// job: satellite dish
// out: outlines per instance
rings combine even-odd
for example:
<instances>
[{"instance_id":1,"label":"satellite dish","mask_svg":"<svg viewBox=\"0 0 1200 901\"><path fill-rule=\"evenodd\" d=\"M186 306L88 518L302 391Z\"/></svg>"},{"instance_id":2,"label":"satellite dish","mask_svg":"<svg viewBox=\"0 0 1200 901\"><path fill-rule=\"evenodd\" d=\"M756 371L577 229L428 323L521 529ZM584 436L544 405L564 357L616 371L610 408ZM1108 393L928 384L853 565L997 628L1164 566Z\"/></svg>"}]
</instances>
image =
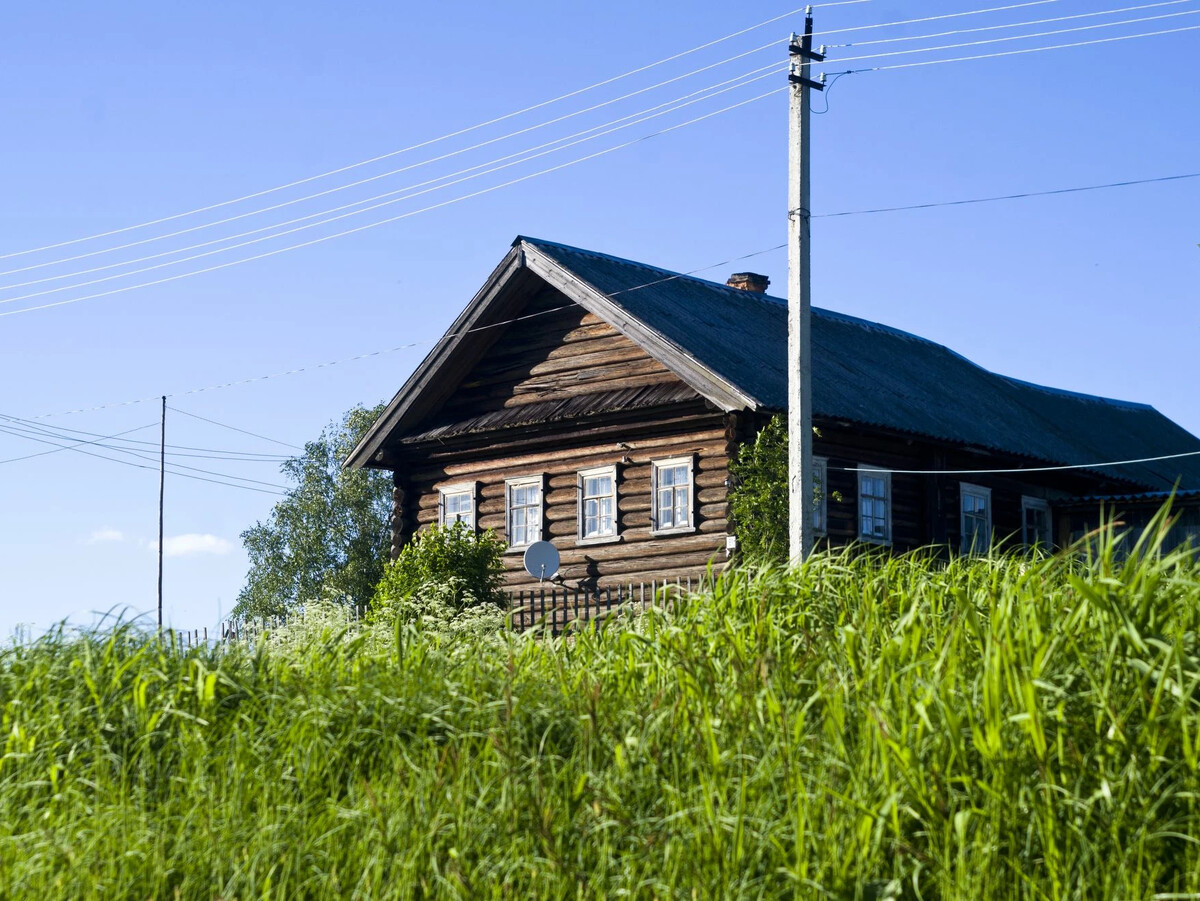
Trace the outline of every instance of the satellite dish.
<instances>
[{"instance_id":1,"label":"satellite dish","mask_svg":"<svg viewBox=\"0 0 1200 901\"><path fill-rule=\"evenodd\" d=\"M531 544L526 550L523 557L525 571L540 581L553 578L557 574L560 564L560 556L558 551L551 542L542 540Z\"/></svg>"}]
</instances>

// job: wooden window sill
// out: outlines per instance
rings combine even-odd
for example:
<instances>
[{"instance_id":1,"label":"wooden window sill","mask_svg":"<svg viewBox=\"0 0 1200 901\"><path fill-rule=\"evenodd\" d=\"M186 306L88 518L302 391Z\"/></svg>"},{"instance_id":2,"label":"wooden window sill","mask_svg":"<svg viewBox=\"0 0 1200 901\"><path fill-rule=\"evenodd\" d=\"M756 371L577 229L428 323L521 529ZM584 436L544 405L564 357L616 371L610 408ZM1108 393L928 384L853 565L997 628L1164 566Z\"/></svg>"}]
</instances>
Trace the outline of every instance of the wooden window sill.
<instances>
[{"instance_id":1,"label":"wooden window sill","mask_svg":"<svg viewBox=\"0 0 1200 901\"><path fill-rule=\"evenodd\" d=\"M601 536L589 538L581 538L575 540L575 547L584 547L596 545L619 543L623 541L623 535L614 535L610 536Z\"/></svg>"},{"instance_id":2,"label":"wooden window sill","mask_svg":"<svg viewBox=\"0 0 1200 901\"><path fill-rule=\"evenodd\" d=\"M678 535L694 534L698 529L694 526L675 528L657 530L651 530L650 537L668 537Z\"/></svg>"}]
</instances>

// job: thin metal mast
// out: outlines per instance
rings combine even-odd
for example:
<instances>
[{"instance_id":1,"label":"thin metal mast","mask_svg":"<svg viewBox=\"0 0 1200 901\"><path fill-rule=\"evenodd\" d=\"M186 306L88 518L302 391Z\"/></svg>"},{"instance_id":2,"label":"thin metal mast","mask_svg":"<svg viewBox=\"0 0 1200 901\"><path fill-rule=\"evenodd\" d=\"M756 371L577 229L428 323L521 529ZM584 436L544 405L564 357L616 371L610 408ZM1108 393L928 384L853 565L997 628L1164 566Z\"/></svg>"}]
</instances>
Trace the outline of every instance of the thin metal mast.
<instances>
[{"instance_id":1,"label":"thin metal mast","mask_svg":"<svg viewBox=\"0 0 1200 901\"><path fill-rule=\"evenodd\" d=\"M158 610L158 625L160 632L163 624L163 563L165 480L165 434L166 396L162 396L161 420L160 457L160 476L158 542L158 586L157 590Z\"/></svg>"}]
</instances>

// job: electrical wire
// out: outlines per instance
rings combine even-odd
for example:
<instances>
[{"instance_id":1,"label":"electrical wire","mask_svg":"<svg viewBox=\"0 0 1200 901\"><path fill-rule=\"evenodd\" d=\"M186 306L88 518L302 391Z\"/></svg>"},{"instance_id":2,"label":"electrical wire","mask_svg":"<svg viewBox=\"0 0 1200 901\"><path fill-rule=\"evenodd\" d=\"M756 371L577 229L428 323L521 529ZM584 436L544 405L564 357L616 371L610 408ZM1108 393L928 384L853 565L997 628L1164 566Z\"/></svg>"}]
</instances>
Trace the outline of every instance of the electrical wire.
<instances>
[{"instance_id":1,"label":"electrical wire","mask_svg":"<svg viewBox=\"0 0 1200 901\"><path fill-rule=\"evenodd\" d=\"M722 37L613 77L493 119L416 144L322 173L218 203L126 227L40 247L0 255L1 260L112 236L206 212L308 183L431 145L562 101L700 51L803 12L801 7ZM114 251L221 224L348 188L414 167L410 166L306 197L199 226L103 250L13 270L1 274L8 274ZM527 132L670 83L774 46L778 41L712 64L691 70L683 75L577 112L417 164L422 165ZM1023 3L832 30L816 34L834 34L990 13L1047 4L1058 0L1033 0ZM870 0L845 0L837 3L822 4L822 8L852 5Z\"/></svg>"},{"instance_id":2,"label":"electrical wire","mask_svg":"<svg viewBox=\"0 0 1200 901\"><path fill-rule=\"evenodd\" d=\"M838 63L932 52L993 44L997 43L1074 33L1112 27L1200 14L1200 10L1187 10L1146 17L1099 23L1021 35L1012 35L937 46L890 51L840 58ZM820 64L814 61L805 61L804 65L810 66ZM1072 44L1067 46L1083 46L1086 44ZM1128 37L1151 36L1149 35L1132 35ZM1034 48L1038 49L1061 49L1059 48ZM1155 34L1170 32L1155 32Z\"/></svg>"},{"instance_id":3,"label":"electrical wire","mask_svg":"<svg viewBox=\"0 0 1200 901\"><path fill-rule=\"evenodd\" d=\"M157 472L158 466L141 464L89 451L77 445L63 445L51 440L21 434L0 426L0 432L68 450L111 462L146 470ZM165 471L174 476L222 485L232 488L286 497L287 492L284 486L276 486L281 490L272 490L227 482L218 479L178 472L168 466ZM216 472L215 475L225 475ZM139 459L152 459L143 457ZM207 472L203 470L196 471Z\"/></svg>"},{"instance_id":4,"label":"electrical wire","mask_svg":"<svg viewBox=\"0 0 1200 901\"><path fill-rule=\"evenodd\" d=\"M147 238L77 255L1 271L1 277L107 254L226 224L339 192L457 156L585 114L693 76L703 72L785 43L782 39L745 52L603 102L479 143L359 180L258 209L206 223ZM325 211L332 212L412 188L420 187L467 172L588 133L730 83L745 76L737 77L691 93L643 111L598 125L580 132L478 165L398 190ZM323 213L314 214L269 227L273 228L310 218ZM125 264L121 263L74 273L83 274ZM263 231L258 229L218 240L226 240ZM31 281L4 286L1 290L39 282ZM744 74L756 74L775 67L774 64ZM164 255L159 254L126 262L138 262ZM69 276L53 276L46 281ZM194 247L210 246L211 241Z\"/></svg>"},{"instance_id":5,"label":"electrical wire","mask_svg":"<svg viewBox=\"0 0 1200 901\"><path fill-rule=\"evenodd\" d=\"M1200 172L1122 181L1083 186L991 196L987 197L925 203L888 207L813 214L811 218L832 218L956 206L1085 192L1113 188L1191 179L1200 177Z\"/></svg>"},{"instance_id":6,"label":"electrical wire","mask_svg":"<svg viewBox=\"0 0 1200 901\"><path fill-rule=\"evenodd\" d=\"M205 422L219 427L263 440L303 452L306 448L246 430L241 428L192 413L170 405L168 408L185 416Z\"/></svg>"},{"instance_id":7,"label":"electrical wire","mask_svg":"<svg viewBox=\"0 0 1200 901\"><path fill-rule=\"evenodd\" d=\"M813 37L857 31L869 30L957 18L973 15L986 14L1058 2L1058 0L1032 0L1028 2L945 14L857 26L853 26L817 32L813 33Z\"/></svg>"},{"instance_id":8,"label":"electrical wire","mask_svg":"<svg viewBox=\"0 0 1200 901\"><path fill-rule=\"evenodd\" d=\"M1085 469L1091 470L1172 460L1200 456L1200 450L1187 452L1132 459L1093 463L994 469L958 470L914 470L873 468L865 466L849 467L828 467L835 471L903 474L908 475L976 475L1050 472Z\"/></svg>"},{"instance_id":9,"label":"electrical wire","mask_svg":"<svg viewBox=\"0 0 1200 901\"><path fill-rule=\"evenodd\" d=\"M860 74L870 72L888 71L941 64L1005 57L1009 56L1096 45L1141 38L1181 33L1200 29L1200 24L1178 28L1128 35L1031 48L1026 48L953 58L930 60L855 69L837 74Z\"/></svg>"},{"instance_id":10,"label":"electrical wire","mask_svg":"<svg viewBox=\"0 0 1200 901\"><path fill-rule=\"evenodd\" d=\"M102 442L157 426L157 421L148 424L105 436L98 435L95 440L80 440L75 446L98 444ZM22 461L60 452L70 447L62 447L51 450L0 460L0 464L4 464Z\"/></svg>"},{"instance_id":11,"label":"electrical wire","mask_svg":"<svg viewBox=\"0 0 1200 901\"><path fill-rule=\"evenodd\" d=\"M31 440L41 440L48 437L60 440L75 441L71 438L66 438L43 426L30 427L14 425L8 422L5 427L0 429L6 434ZM171 465L176 470L185 470L219 477L225 479L259 485L263 485L273 488L283 490L284 486L262 480L234 475L230 473L208 470L172 461ZM159 462L158 454L147 451L133 450L112 445L96 445L104 449L138 459L155 463ZM80 441L64 447L64 449L73 449L79 446Z\"/></svg>"},{"instance_id":12,"label":"electrical wire","mask_svg":"<svg viewBox=\"0 0 1200 901\"><path fill-rule=\"evenodd\" d=\"M496 124L577 96L701 51L803 12L806 7L800 7L748 27L609 78L503 115L396 150L274 187L180 213L137 224L30 249L0 254L0 259L7 259L99 239L176 220L260 197L338 174L416 150ZM869 2L872 0L841 0L821 5L823 9Z\"/></svg>"},{"instance_id":13,"label":"electrical wire","mask_svg":"<svg viewBox=\"0 0 1200 901\"><path fill-rule=\"evenodd\" d=\"M781 92L787 87L772 90L696 117L574 159L463 195L418 209L335 233L268 251L248 257L137 284L8 311L0 313L0 318L53 308L175 281L180 279L218 270L314 245L404 219L482 195L591 160L733 110Z\"/></svg>"},{"instance_id":14,"label":"electrical wire","mask_svg":"<svg viewBox=\"0 0 1200 901\"><path fill-rule=\"evenodd\" d=\"M541 157L671 113L769 77L783 68L784 62L775 62L638 112L523 150L428 180L289 220L183 247L91 268L0 286L2 291L129 266L247 237L266 231L271 231L389 198L394 199L306 225L305 230L429 193L524 163ZM103 278L0 300L4 304L131 276L269 240L304 229L292 229L209 252ZM469 177L455 178L473 172L478 173ZM53 261L38 266L56 265ZM25 270L10 270L9 274Z\"/></svg>"},{"instance_id":15,"label":"electrical wire","mask_svg":"<svg viewBox=\"0 0 1200 901\"><path fill-rule=\"evenodd\" d=\"M448 203L457 202L468 197L477 196L477 194L469 194L464 197L454 198L442 204L438 204L395 217L391 217L380 222L370 223L365 226L316 239L316 240L270 251L264 254L255 255L243 260L231 261L227 263L212 267L203 268L199 270L170 277L166 279L156 280L139 285L131 285L107 292L100 292L90 295L50 304L44 304L26 308L1 314L0 315L13 315L17 313L43 309L50 307L63 305L67 303L72 303L100 296L106 296L124 291L161 283L179 278L227 267L227 266L262 258L265 256L271 256L277 253L283 252L327 240L367 228L375 227L379 225L422 212L437 208ZM236 245L187 257L161 264L141 269L89 281L69 286L64 286L40 292L35 292L13 298L8 298L0 302L4 304L16 302L63 291L72 290L90 285L121 278L125 278L135 274L169 266L178 264L217 253L226 252L230 250L267 240L305 229L314 227L352 215L357 215L397 201L388 201L385 203L381 203L374 206L358 210L338 216L331 217L325 220L289 230ZM563 166L555 167L532 174L528 176L498 185L477 193L485 193L491 190L497 189L537 175L544 174L549 171L554 171L558 168L562 168ZM944 47L920 49L909 51L898 51L895 53L924 52L927 50L944 49L948 49L954 46L968 46L966 45L948 45ZM699 121L708 116L703 116L661 131L654 134L660 134L666 131L669 131L676 127L681 127ZM869 70L853 70L843 73L838 73L839 75L865 71L877 71L884 68L899 68L897 67L876 67ZM1078 29L1070 29L1067 31L1074 30L1084 30L1097 27L1105 27L1100 25L1088 26ZM723 110L719 110L708 115L714 115L728 110L741 104L735 104L734 107L727 107ZM1191 11L1183 13L1176 13L1170 15L1184 15L1193 14L1200 11ZM602 153L610 152L615 149L620 149L625 144L602 151ZM1034 48L1031 50L1019 51L1022 52L1033 52L1033 50L1054 49L1060 48ZM1150 36L1152 35L1129 35L1120 39L1127 39L1133 37ZM618 129L614 128L607 132L601 132L601 135L593 135L594 138ZM583 160L579 160L571 161L563 165L572 165ZM1005 40L1016 39L1014 36L994 40ZM760 97L751 98L748 103L767 95L760 95ZM500 166L489 171L496 171L496 169L505 168L508 166ZM941 60L935 62L942 62L957 61L959 60ZM531 159L544 154L538 154L525 159ZM1121 24L1125 23L1104 23L1104 25ZM975 42L976 44L981 43L989 43L995 41L989 41L985 42ZM1079 46L1083 44L1063 45L1066 46ZM1035 37L1039 35L1021 36L1022 37ZM1095 43L1102 43L1106 41L1098 41ZM1054 33L1062 33L1060 32L1050 32L1047 34ZM971 58L985 58L983 57L968 57ZM766 74L759 77L768 77ZM592 157L585 157L582 159L588 159ZM1177 29L1180 30L1192 30L1190 29ZM466 179L460 179L459 181L468 180ZM1153 34L1163 33L1165 32L1158 32ZM655 135L648 135L647 137L651 137ZM583 141L578 141L574 143L580 143ZM727 91L733 88L726 88ZM450 182L451 185L457 182ZM1175 33L1173 31L1165 33ZM765 68L775 68L773 66ZM654 116L649 116L646 118L651 118ZM629 127L627 125L619 127ZM507 165L512 165L516 163L511 163ZM893 54L883 54L886 55L895 55ZM743 82L747 84L750 82ZM566 146L572 146L568 144Z\"/></svg>"},{"instance_id":16,"label":"electrical wire","mask_svg":"<svg viewBox=\"0 0 1200 901\"><path fill-rule=\"evenodd\" d=\"M1195 0L1162 0L1158 2L1101 11L1046 18L1016 23L1008 23L947 31L938 33L915 36L900 36L864 41L829 45L829 49L835 49L876 45L944 37L960 34L983 32L1011 28L1031 26L1136 11L1195 2Z\"/></svg>"},{"instance_id":17,"label":"electrical wire","mask_svg":"<svg viewBox=\"0 0 1200 901\"><path fill-rule=\"evenodd\" d=\"M95 443L87 439L95 439L99 442L105 442L103 446L115 449L129 449L142 451L164 449L168 457L215 459L228 462L281 464L295 455L272 454L168 444L117 437L130 433L122 432L117 435L108 435L60 426L45 426L37 421L0 413L0 420L15 425L21 425L35 429L44 434L84 443ZM145 426L129 431L138 431L152 426Z\"/></svg>"}]
</instances>

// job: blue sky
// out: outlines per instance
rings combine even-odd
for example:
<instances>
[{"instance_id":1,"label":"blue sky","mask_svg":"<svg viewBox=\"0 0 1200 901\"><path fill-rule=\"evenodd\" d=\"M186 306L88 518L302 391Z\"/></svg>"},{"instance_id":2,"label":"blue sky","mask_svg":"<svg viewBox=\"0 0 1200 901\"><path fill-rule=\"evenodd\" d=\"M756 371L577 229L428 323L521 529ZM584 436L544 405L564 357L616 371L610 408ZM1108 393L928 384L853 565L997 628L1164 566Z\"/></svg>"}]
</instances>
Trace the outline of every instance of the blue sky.
<instances>
[{"instance_id":1,"label":"blue sky","mask_svg":"<svg viewBox=\"0 0 1200 901\"><path fill-rule=\"evenodd\" d=\"M783 87L781 73L594 140L360 215L230 251L220 244L95 272L71 275L260 228L445 175L650 108L784 59L783 38L803 21L798 14L685 57L489 127L287 190L150 227L30 254L24 251L143 223L273 188L457 131L595 83L794 10L776 2L566 4L534 1L522 4L42 3L0 11L0 255L0 314L191 272L452 200ZM422 355L418 348L212 391L185 392L436 338L519 234L534 235L688 271L779 244L786 238L786 96L780 92L612 153L374 228L262 259L62 306L0 317L0 414L28 418L100 405L103 409L37 420L51 427L157 440L158 402L104 406L171 393L171 406L298 446L352 405L390 398ZM816 220L813 231L814 303L923 334L1005 375L1147 403L1200 434L1200 406L1192 374L1200 312L1200 179L1004 203ZM847 75L829 92L830 112L814 118L813 205L816 214L1200 172L1200 123L1193 89L1200 71L1200 30L992 59ZM146 611L154 607L158 474L63 451L0 465L0 633L111 610ZM910 36L918 40L832 49L825 71L1075 42L1200 25L1200 0L1060 22L931 38L924 35L1147 5L1118 0L1049 0L991 13L821 36L831 45ZM177 627L211 627L234 602L246 570L238 533L269 513L274 496L173 477L167 478L166 611ZM932 0L922 4L874 1L816 7L818 32L1009 5L1001 0ZM169 443L277 455L289 448L171 412ZM72 261L64 259L250 212L418 162L426 165L265 214ZM930 53L849 61L853 57L1178 13L1177 17ZM679 76L673 84L436 163L428 160ZM274 463L175 458L213 471L282 485ZM705 272L718 281L740 268L765 272L782 292L787 260L779 251ZM0 461L54 448L0 433ZM69 286L214 250L219 253L88 286ZM778 46L699 73L695 70L774 41Z\"/></svg>"}]
</instances>

